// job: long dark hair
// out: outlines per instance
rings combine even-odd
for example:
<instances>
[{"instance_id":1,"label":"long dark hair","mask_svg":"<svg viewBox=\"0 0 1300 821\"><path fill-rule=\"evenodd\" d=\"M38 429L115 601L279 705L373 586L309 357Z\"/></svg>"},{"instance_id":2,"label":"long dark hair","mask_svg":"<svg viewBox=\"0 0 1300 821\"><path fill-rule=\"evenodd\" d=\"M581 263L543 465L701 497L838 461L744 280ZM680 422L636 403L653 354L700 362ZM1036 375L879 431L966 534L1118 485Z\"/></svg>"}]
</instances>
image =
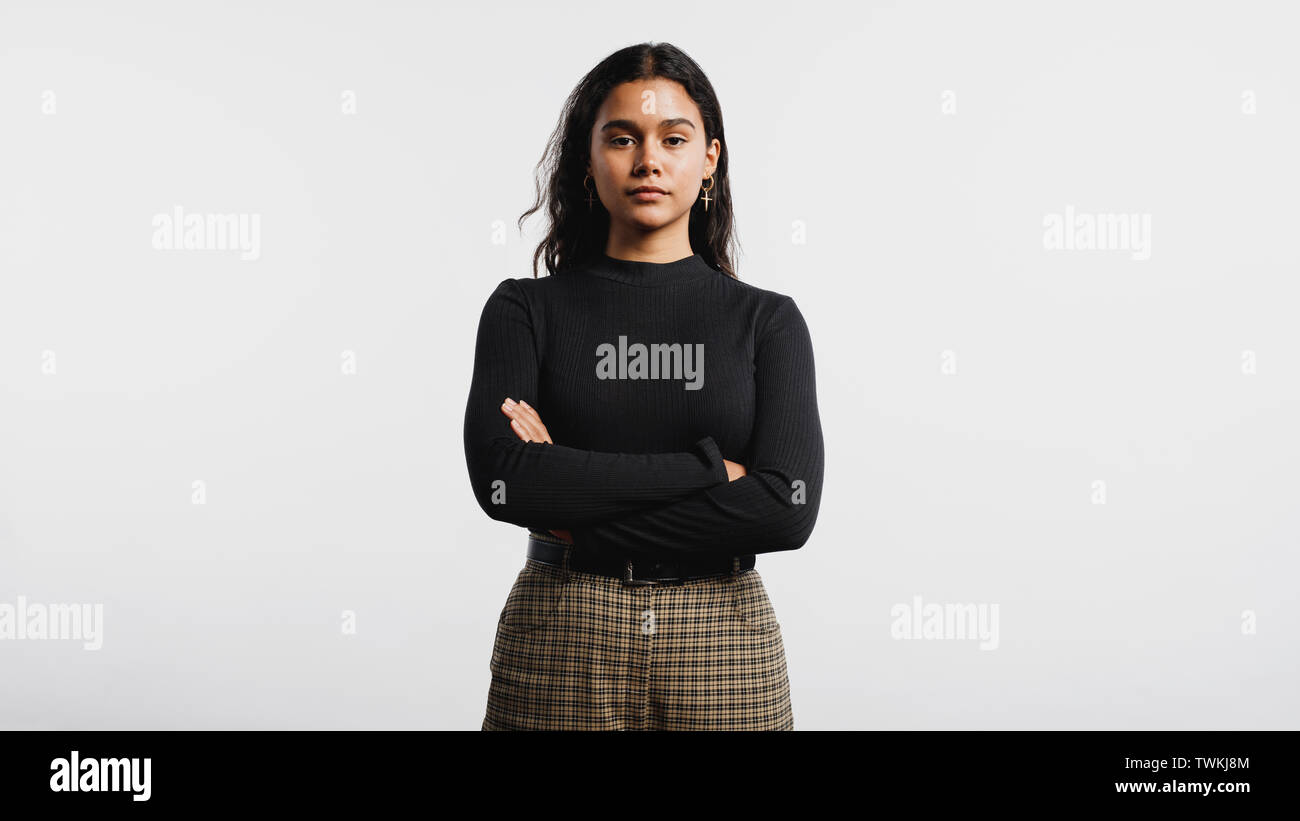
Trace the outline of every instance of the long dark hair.
<instances>
[{"instance_id":1,"label":"long dark hair","mask_svg":"<svg viewBox=\"0 0 1300 821\"><path fill-rule=\"evenodd\" d=\"M672 44L647 42L622 48L602 60L573 89L564 106L556 128L536 169L536 203L519 217L520 230L525 219L545 206L549 219L549 232L533 253L533 274L536 278L540 259L552 275L568 266L592 260L604 252L609 230L609 212L602 206L588 211L584 184L592 128L597 111L614 88L624 82L660 78L680 83L702 115L706 146L714 138L719 140L720 150L707 212L698 197L689 214L689 239L693 251L701 256L709 265L734 278L734 216L728 176L728 155L720 107L711 82L693 59Z\"/></svg>"}]
</instances>

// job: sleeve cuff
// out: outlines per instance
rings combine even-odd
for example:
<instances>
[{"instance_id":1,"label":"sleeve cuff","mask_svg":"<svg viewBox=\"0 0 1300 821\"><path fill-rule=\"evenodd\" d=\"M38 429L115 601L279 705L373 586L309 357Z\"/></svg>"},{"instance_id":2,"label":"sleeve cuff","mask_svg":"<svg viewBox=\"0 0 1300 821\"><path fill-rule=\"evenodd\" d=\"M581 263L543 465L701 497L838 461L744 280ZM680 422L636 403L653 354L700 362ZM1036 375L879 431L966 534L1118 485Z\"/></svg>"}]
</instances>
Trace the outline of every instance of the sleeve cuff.
<instances>
[{"instance_id":1,"label":"sleeve cuff","mask_svg":"<svg viewBox=\"0 0 1300 821\"><path fill-rule=\"evenodd\" d=\"M716 443L711 436L706 436L695 443L695 449L703 455L706 463L712 471L717 483L727 483L729 479L724 460Z\"/></svg>"}]
</instances>

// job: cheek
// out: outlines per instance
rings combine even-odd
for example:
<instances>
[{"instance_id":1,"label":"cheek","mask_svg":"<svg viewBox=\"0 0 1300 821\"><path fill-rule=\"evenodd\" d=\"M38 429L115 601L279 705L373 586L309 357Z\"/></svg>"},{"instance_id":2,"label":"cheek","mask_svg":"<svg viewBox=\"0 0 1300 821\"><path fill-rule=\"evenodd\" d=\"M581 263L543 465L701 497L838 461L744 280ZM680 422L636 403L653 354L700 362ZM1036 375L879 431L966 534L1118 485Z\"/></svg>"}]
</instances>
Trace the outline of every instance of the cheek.
<instances>
[{"instance_id":1,"label":"cheek","mask_svg":"<svg viewBox=\"0 0 1300 821\"><path fill-rule=\"evenodd\" d=\"M630 171L618 158L608 159L608 158L593 163L593 170L600 180L602 190L613 190L629 175Z\"/></svg>"},{"instance_id":2,"label":"cheek","mask_svg":"<svg viewBox=\"0 0 1300 821\"><path fill-rule=\"evenodd\" d=\"M606 168L618 168L631 162L631 157L629 153L625 151L621 151L608 147L598 147L593 155L596 161Z\"/></svg>"}]
</instances>

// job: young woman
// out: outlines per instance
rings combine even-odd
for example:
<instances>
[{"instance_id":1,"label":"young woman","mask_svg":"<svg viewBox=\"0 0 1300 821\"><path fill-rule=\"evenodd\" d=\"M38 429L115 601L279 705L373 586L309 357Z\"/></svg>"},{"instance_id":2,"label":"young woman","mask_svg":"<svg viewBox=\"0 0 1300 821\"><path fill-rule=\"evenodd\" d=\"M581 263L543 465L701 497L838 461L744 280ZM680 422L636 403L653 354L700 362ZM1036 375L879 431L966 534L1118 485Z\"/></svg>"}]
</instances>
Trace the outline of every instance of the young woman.
<instances>
[{"instance_id":1,"label":"young woman","mask_svg":"<svg viewBox=\"0 0 1300 821\"><path fill-rule=\"evenodd\" d=\"M505 279L494 290L481 313L463 440L473 492L488 517L529 528L527 557L501 611L490 666L492 677L483 729L793 729L782 632L757 569L755 554L798 549L808 541L819 511L824 457L809 330L791 297L740 282L733 271L733 218L722 116L711 84L694 60L670 44L639 44L611 54L582 79L570 96L538 172L550 178L520 222L546 203L551 229L533 256L534 278ZM552 275L536 279L539 257Z\"/></svg>"}]
</instances>

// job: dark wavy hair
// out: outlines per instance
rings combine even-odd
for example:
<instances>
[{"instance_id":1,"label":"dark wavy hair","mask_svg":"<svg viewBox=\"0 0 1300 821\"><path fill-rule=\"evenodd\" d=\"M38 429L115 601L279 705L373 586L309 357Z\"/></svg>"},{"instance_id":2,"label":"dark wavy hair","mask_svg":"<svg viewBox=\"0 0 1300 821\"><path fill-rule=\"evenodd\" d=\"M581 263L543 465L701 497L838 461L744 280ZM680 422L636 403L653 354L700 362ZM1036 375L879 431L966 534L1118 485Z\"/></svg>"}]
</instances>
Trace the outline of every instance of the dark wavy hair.
<instances>
[{"instance_id":1,"label":"dark wavy hair","mask_svg":"<svg viewBox=\"0 0 1300 821\"><path fill-rule=\"evenodd\" d=\"M720 150L707 212L698 197L689 214L689 238L692 249L714 268L736 279L734 256L734 219L728 175L728 155L720 107L711 82L693 59L672 44L647 42L622 48L600 61L570 93L536 171L536 202L518 218L520 230L526 218L545 206L550 229L533 254L533 277L537 277L539 260L544 260L550 275L599 257L605 250L610 222L609 212L602 206L588 210L584 183L592 129L597 111L614 88L625 82L658 78L674 81L682 86L701 112L706 146L714 137L719 140Z\"/></svg>"}]
</instances>

